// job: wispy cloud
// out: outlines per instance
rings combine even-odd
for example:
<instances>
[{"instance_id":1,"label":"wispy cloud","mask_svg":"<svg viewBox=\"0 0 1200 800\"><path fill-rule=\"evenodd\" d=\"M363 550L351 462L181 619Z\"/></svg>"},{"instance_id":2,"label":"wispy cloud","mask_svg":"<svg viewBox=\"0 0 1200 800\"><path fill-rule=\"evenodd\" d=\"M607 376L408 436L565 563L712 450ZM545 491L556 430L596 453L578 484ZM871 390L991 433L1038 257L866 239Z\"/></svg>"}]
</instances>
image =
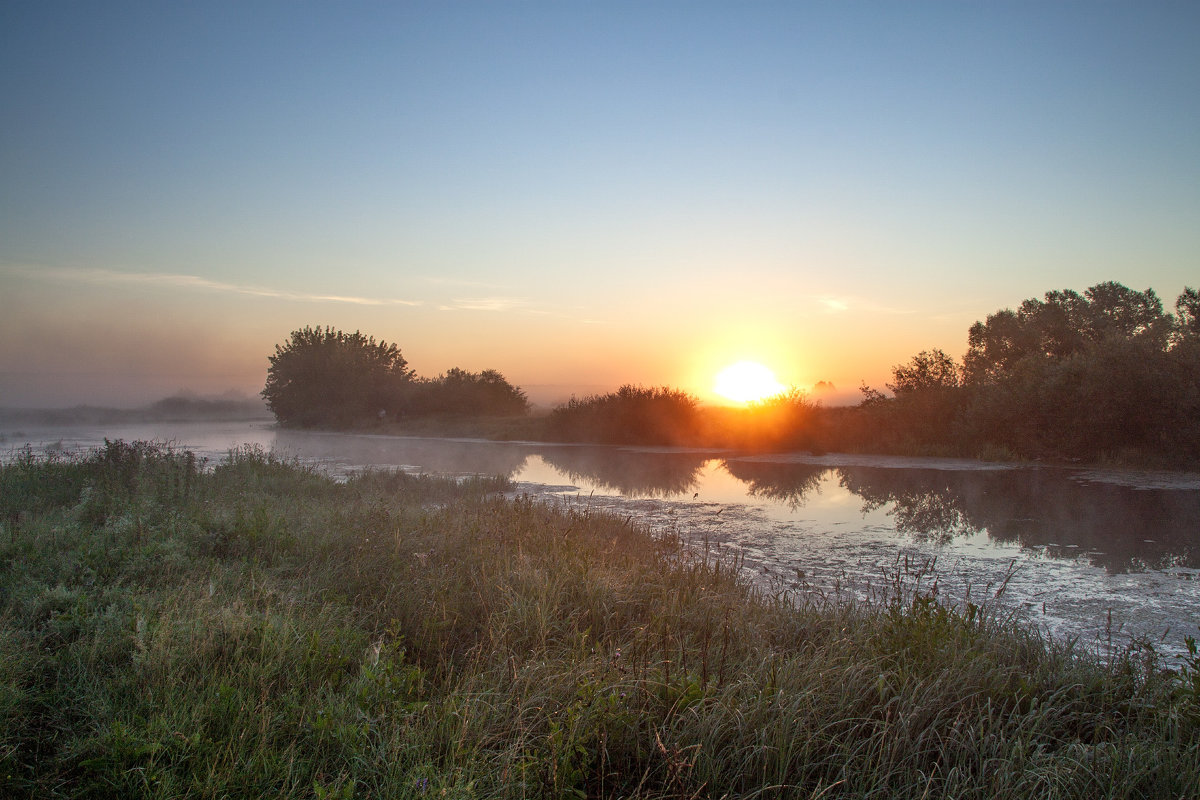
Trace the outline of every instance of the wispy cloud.
<instances>
[{"instance_id":1,"label":"wispy cloud","mask_svg":"<svg viewBox=\"0 0 1200 800\"><path fill-rule=\"evenodd\" d=\"M498 284L480 281L432 276L424 276L423 280L427 283L436 285L481 288L487 288L491 289L498 288Z\"/></svg>"},{"instance_id":2,"label":"wispy cloud","mask_svg":"<svg viewBox=\"0 0 1200 800\"><path fill-rule=\"evenodd\" d=\"M505 296L487 296L483 297L457 298L438 305L437 310L445 312L460 311L514 313L524 315L554 319L568 319L580 324L604 324L601 320L580 317L581 308L577 307L555 308L551 309L535 306L533 301L528 298Z\"/></svg>"},{"instance_id":3,"label":"wispy cloud","mask_svg":"<svg viewBox=\"0 0 1200 800\"><path fill-rule=\"evenodd\" d=\"M491 311L508 311L524 309L527 305L527 301L522 298L494 296L490 297L466 298L455 299L446 304L439 306L439 310L447 311L452 310Z\"/></svg>"},{"instance_id":4,"label":"wispy cloud","mask_svg":"<svg viewBox=\"0 0 1200 800\"><path fill-rule=\"evenodd\" d=\"M814 298L824 312L830 314L839 314L851 311L863 313L899 315L904 315L917 313L910 309L905 309L888 306L861 297L822 295Z\"/></svg>"},{"instance_id":5,"label":"wispy cloud","mask_svg":"<svg viewBox=\"0 0 1200 800\"><path fill-rule=\"evenodd\" d=\"M403 299L297 292L258 285L216 281L193 275L166 273L123 272L118 270L47 267L5 266L4 271L26 278L64 283L86 283L96 285L129 285L154 286L195 291L209 291L302 302L327 302L371 306L419 306L422 302Z\"/></svg>"}]
</instances>

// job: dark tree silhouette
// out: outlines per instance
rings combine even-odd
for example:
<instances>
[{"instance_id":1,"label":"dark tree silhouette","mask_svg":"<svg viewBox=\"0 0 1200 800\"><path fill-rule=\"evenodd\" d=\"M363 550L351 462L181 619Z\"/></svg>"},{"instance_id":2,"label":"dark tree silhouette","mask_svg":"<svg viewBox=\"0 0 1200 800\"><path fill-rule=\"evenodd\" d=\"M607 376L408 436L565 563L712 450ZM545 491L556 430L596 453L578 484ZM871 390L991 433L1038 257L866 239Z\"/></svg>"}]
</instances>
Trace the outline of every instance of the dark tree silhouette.
<instances>
[{"instance_id":1,"label":"dark tree silhouette","mask_svg":"<svg viewBox=\"0 0 1200 800\"><path fill-rule=\"evenodd\" d=\"M893 382L887 384L888 388L898 397L926 392L954 389L960 385L960 369L955 360L939 348L929 351L922 351L907 364L893 367Z\"/></svg>"},{"instance_id":2,"label":"dark tree silhouette","mask_svg":"<svg viewBox=\"0 0 1200 800\"><path fill-rule=\"evenodd\" d=\"M976 322L968 331L968 350L964 358L964 376L968 384L995 382L1010 376L1019 370L1021 362L1028 359L1056 361L1119 340L1145 339L1164 349L1174 325L1174 318L1163 313L1162 303L1152 289L1139 292L1114 282L1105 282L1089 288L1082 294L1069 290L1047 292L1043 300L1031 299L1024 301L1016 312L1006 308L988 316L986 322Z\"/></svg>"},{"instance_id":3,"label":"dark tree silhouette","mask_svg":"<svg viewBox=\"0 0 1200 800\"><path fill-rule=\"evenodd\" d=\"M1065 290L1047 292L1042 299L1027 299L1015 310L1002 308L968 330L968 348L961 366L941 350L925 351L893 369L893 381L887 384L894 397L864 386L864 399L853 414L839 414L830 426L832 444L887 452L1097 459L1130 457L1193 465L1200 457L1200 294L1188 287L1177 299L1174 314L1166 313L1154 290L1135 291L1115 282L1104 282L1081 292Z\"/></svg>"},{"instance_id":4,"label":"dark tree silhouette","mask_svg":"<svg viewBox=\"0 0 1200 800\"><path fill-rule=\"evenodd\" d=\"M698 400L688 393L667 387L648 388L626 384L613 393L589 396L582 399L573 398L565 405L555 409L549 420L549 429L553 435L568 441L587 441L609 443L670 444L691 444L695 440L699 421Z\"/></svg>"},{"instance_id":5,"label":"dark tree silhouette","mask_svg":"<svg viewBox=\"0 0 1200 800\"><path fill-rule=\"evenodd\" d=\"M481 416L508 416L525 414L528 410L528 401L524 392L512 384L498 370L488 369L476 374L459 368L453 368L437 378L421 380L414 384L410 412L414 414L439 414Z\"/></svg>"},{"instance_id":6,"label":"dark tree silhouette","mask_svg":"<svg viewBox=\"0 0 1200 800\"><path fill-rule=\"evenodd\" d=\"M1181 339L1200 339L1200 292L1190 287L1186 287L1175 303L1177 331Z\"/></svg>"},{"instance_id":7,"label":"dark tree silhouette","mask_svg":"<svg viewBox=\"0 0 1200 800\"><path fill-rule=\"evenodd\" d=\"M969 439L999 444L1021 454L1090 458L1136 451L1177 455L1189 460L1200 456L1200 397L1200 358L1190 342L1196 341L1200 296L1187 288L1176 303L1176 315L1166 314L1154 290L1135 291L1113 281L1095 285L1081 294L1069 290L1048 292L1043 300L1026 300L1017 311L1003 310L970 327L963 377L973 394L963 420Z\"/></svg>"},{"instance_id":8,"label":"dark tree silhouette","mask_svg":"<svg viewBox=\"0 0 1200 800\"><path fill-rule=\"evenodd\" d=\"M413 377L398 346L357 333L350 334L328 327L306 327L292 332L288 342L276 346L274 355L270 356L266 384L262 395L280 424L301 426L346 425L376 418L380 412L394 413L399 408L403 388Z\"/></svg>"}]
</instances>

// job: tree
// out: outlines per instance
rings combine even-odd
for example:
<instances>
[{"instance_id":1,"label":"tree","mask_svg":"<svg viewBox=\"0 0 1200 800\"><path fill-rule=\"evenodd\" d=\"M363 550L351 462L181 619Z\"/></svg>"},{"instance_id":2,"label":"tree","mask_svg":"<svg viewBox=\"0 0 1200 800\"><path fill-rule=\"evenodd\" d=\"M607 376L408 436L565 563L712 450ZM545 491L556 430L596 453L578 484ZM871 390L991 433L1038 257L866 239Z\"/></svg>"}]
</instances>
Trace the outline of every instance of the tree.
<instances>
[{"instance_id":1,"label":"tree","mask_svg":"<svg viewBox=\"0 0 1200 800\"><path fill-rule=\"evenodd\" d=\"M345 425L377 418L380 411L396 412L403 386L411 380L412 374L397 345L377 340L357 332L350 334L328 327L306 327L292 332L288 342L276 346L274 355L270 356L266 384L262 395L280 423L286 425Z\"/></svg>"},{"instance_id":2,"label":"tree","mask_svg":"<svg viewBox=\"0 0 1200 800\"><path fill-rule=\"evenodd\" d=\"M935 349L930 351L923 351L913 357L907 365L900 365L893 367L893 382L885 384L898 398L918 393L956 389L960 384L960 369L953 358L940 349Z\"/></svg>"},{"instance_id":3,"label":"tree","mask_svg":"<svg viewBox=\"0 0 1200 800\"><path fill-rule=\"evenodd\" d=\"M1046 292L1043 300L1031 299L1024 301L1016 312L1006 308L988 316L986 322L976 322L968 331L968 350L964 357L964 380L970 385L994 383L1014 374L1025 359L1057 361L1116 341L1148 340L1152 345L1166 349L1173 325L1171 317L1163 313L1162 303L1153 290L1135 291L1115 282L1104 282L1087 289L1083 294L1070 290Z\"/></svg>"},{"instance_id":4,"label":"tree","mask_svg":"<svg viewBox=\"0 0 1200 800\"><path fill-rule=\"evenodd\" d=\"M1005 309L970 327L963 374L972 397L963 419L973 438L1026 454L1091 458L1135 452L1191 460L1200 452L1200 331L1200 294L1187 288L1175 303L1176 315L1166 314L1154 290L1135 291L1113 281L1095 285L1081 294L1070 290L1048 292L1042 300L1026 300L1016 312Z\"/></svg>"},{"instance_id":5,"label":"tree","mask_svg":"<svg viewBox=\"0 0 1200 800\"><path fill-rule=\"evenodd\" d=\"M528 410L528 402L523 391L513 385L497 370L489 369L479 373L474 373L458 368L452 368L442 376L428 383L426 388L429 407L441 413L495 416L522 414Z\"/></svg>"},{"instance_id":6,"label":"tree","mask_svg":"<svg viewBox=\"0 0 1200 800\"><path fill-rule=\"evenodd\" d=\"M1175 305L1176 312L1175 316L1177 329L1181 338L1188 339L1200 340L1200 292L1190 287L1185 287L1184 291L1179 296Z\"/></svg>"},{"instance_id":7,"label":"tree","mask_svg":"<svg viewBox=\"0 0 1200 800\"><path fill-rule=\"evenodd\" d=\"M626 384L614 392L602 395L593 395L580 399L572 397L568 403L555 409L550 418L550 430L567 441L589 441L610 443L661 444L691 444L696 436L698 420L698 399L688 393L668 387L648 388Z\"/></svg>"},{"instance_id":8,"label":"tree","mask_svg":"<svg viewBox=\"0 0 1200 800\"><path fill-rule=\"evenodd\" d=\"M941 450L953 447L956 434L955 420L960 410L963 397L961 389L961 369L953 358L940 349L919 352L906 364L893 367L893 380L885 385L895 394L894 400L884 402L875 409L876 421L885 428L891 428L890 435L905 443L902 447Z\"/></svg>"}]
</instances>

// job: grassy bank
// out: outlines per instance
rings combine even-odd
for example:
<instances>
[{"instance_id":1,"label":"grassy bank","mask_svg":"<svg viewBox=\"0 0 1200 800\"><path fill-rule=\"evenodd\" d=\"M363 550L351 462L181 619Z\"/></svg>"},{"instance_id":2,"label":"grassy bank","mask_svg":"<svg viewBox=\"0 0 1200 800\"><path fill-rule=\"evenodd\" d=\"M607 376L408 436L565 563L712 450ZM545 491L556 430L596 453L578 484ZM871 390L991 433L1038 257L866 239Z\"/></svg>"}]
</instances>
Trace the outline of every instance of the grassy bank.
<instances>
[{"instance_id":1,"label":"grassy bank","mask_svg":"<svg viewBox=\"0 0 1200 800\"><path fill-rule=\"evenodd\" d=\"M342 485L260 453L243 451L210 471L189 455L143 444L114 443L86 460L22 458L0 470L0 795L18 797L957 797L1180 797L1200 795L1200 679L1163 673L1150 652L1094 661L1031 635L986 609L951 610L898 584L873 603L850 604L766 596L752 590L731 562L692 552L675 535L654 536L623 519L502 498L498 480L455 482L393 474L367 474Z\"/></svg>"}]
</instances>

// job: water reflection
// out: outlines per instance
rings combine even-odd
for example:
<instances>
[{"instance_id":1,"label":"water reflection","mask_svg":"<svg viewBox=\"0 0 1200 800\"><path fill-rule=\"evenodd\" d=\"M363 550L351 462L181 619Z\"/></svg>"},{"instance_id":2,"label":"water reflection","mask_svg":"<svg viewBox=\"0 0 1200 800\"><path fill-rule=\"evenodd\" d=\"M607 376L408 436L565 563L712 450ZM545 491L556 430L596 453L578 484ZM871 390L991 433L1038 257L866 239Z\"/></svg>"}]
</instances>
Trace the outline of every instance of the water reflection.
<instances>
[{"instance_id":1,"label":"water reflection","mask_svg":"<svg viewBox=\"0 0 1200 800\"><path fill-rule=\"evenodd\" d=\"M639 498L665 498L693 493L698 488L702 468L711 458L710 454L691 452L674 452L635 450L606 447L569 446L544 448L538 451L544 461L560 471L572 482L588 482L602 490Z\"/></svg>"},{"instance_id":2,"label":"water reflection","mask_svg":"<svg viewBox=\"0 0 1200 800\"><path fill-rule=\"evenodd\" d=\"M1075 558L1082 555L1110 572L1175 567L1200 568L1200 492L1137 488L1077 481L1069 471L1052 469L951 470L839 467L830 469L838 476L840 486L862 500L861 513L888 508L898 531L919 540L944 543L983 532L993 541L1040 549L1050 556ZM726 462L731 474L747 482L753 495L789 503L793 510L803 506L807 495L822 477L809 465Z\"/></svg>"},{"instance_id":3,"label":"water reflection","mask_svg":"<svg viewBox=\"0 0 1200 800\"><path fill-rule=\"evenodd\" d=\"M861 517L882 510L892 519L895 531L917 542L944 545L981 534L999 544L1014 544L1056 558L1084 558L1111 573L1180 567L1200 569L1200 491L1140 488L1080 481L1070 470L1047 468L997 469L920 469L767 462L726 457L714 463L742 484L746 497L800 511L821 491L830 492L830 479L857 501ZM590 483L592 489L637 498L690 499L696 491L707 497L704 472L713 454L645 451L587 446L537 449L542 458L574 483Z\"/></svg>"},{"instance_id":4,"label":"water reflection","mask_svg":"<svg viewBox=\"0 0 1200 800\"><path fill-rule=\"evenodd\" d=\"M495 475L514 478L525 465L530 451L522 447L499 442L368 435L325 434L302 431L278 430L271 445L274 450L327 464L340 464L351 468L388 467L453 475L478 474Z\"/></svg>"},{"instance_id":5,"label":"water reflection","mask_svg":"<svg viewBox=\"0 0 1200 800\"><path fill-rule=\"evenodd\" d=\"M804 506L812 493L818 491L824 475L830 471L830 467L798 464L782 464L725 459L722 464L727 472L747 485L747 491L750 496L760 498L787 505L791 510L796 511Z\"/></svg>"},{"instance_id":6,"label":"water reflection","mask_svg":"<svg viewBox=\"0 0 1200 800\"><path fill-rule=\"evenodd\" d=\"M890 474L901 470L873 470L865 468L843 468L838 471L840 486L862 498L863 513L891 506L896 530L922 540L946 543L957 537L978 533L987 526L975 523L968 511L967 493L975 496L986 493L986 489L980 489L996 474L978 473L957 473L948 471L920 470L916 480L908 480L905 476ZM974 493L961 491L964 486L978 488Z\"/></svg>"}]
</instances>

